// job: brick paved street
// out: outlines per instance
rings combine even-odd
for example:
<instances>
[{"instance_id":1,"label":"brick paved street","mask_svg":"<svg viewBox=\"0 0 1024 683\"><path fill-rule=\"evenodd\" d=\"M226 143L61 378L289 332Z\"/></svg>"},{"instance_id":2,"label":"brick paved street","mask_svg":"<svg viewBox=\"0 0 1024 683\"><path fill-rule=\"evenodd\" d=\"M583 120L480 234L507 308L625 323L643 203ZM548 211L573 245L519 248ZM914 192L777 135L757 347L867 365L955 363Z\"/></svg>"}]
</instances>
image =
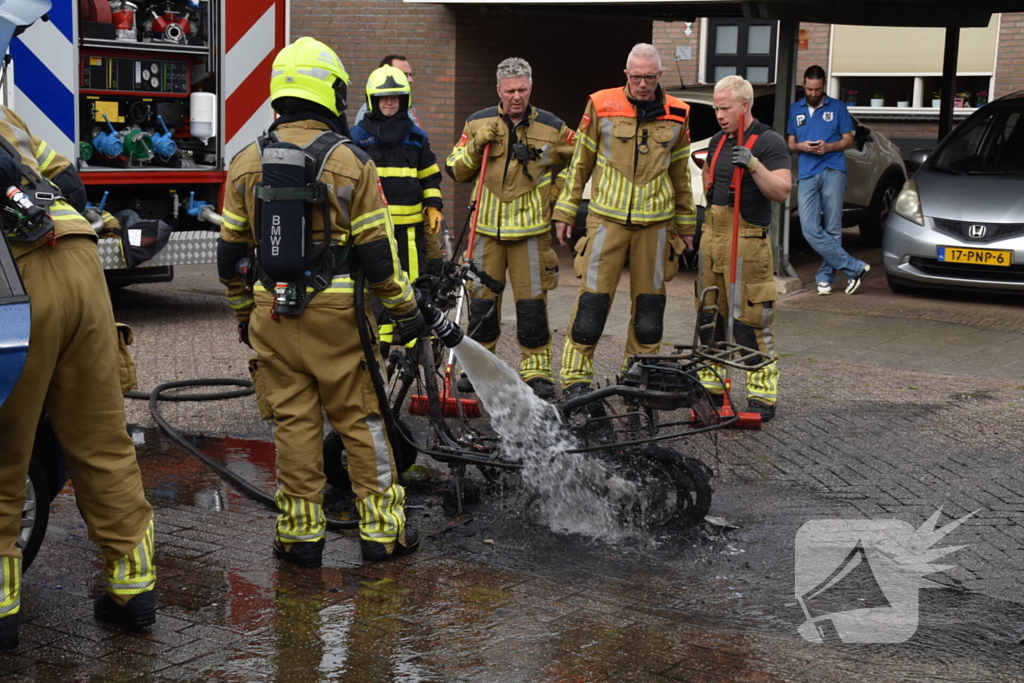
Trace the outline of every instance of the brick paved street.
<instances>
[{"instance_id":1,"label":"brick paved street","mask_svg":"<svg viewBox=\"0 0 1024 683\"><path fill-rule=\"evenodd\" d=\"M382 567L361 564L356 536L330 532L323 570L309 571L281 565L269 554L274 514L239 495L156 432L143 401L128 406L149 499L156 507L159 614L156 627L146 634L125 634L92 620L90 597L100 593L101 566L68 489L55 502L43 551L25 578L23 645L0 659L0 681L525 681L1024 680L1022 585L1024 486L1021 439L1024 423L1024 305L1011 299L980 302L965 296L897 297L888 292L880 269L857 296L798 294L780 302L777 321L782 374L779 416L760 432L740 430L691 439L681 449L704 458L717 472L713 513L739 527L723 531L715 527L613 545L557 536L521 517L522 501L513 496L476 505L472 522L429 537L420 553ZM794 602L794 537L804 521L827 518L899 519L916 528L941 506L944 521L978 511L942 544L966 547L939 561L956 567L933 577L948 588L921 590L920 628L908 642L897 645L811 645L796 633L804 617ZM234 341L232 320L213 273L195 269L171 284L143 286L115 293L116 315L136 329L134 353L143 390L165 381L202 376L244 377L248 350ZM251 397L213 404L167 405L165 415L182 430L216 437L199 442L268 491L273 485L272 448L247 442L270 440L270 427L259 421ZM435 465L411 491L411 522L426 534L438 532L453 518L437 505L446 468ZM598 352L598 377L613 377L624 340L629 298L619 295ZM672 286L665 341L687 341L692 334L691 278L683 274ZM562 285L551 294L552 321L559 350L575 281L563 273ZM517 353L509 314L500 351L507 360Z\"/></svg>"}]
</instances>

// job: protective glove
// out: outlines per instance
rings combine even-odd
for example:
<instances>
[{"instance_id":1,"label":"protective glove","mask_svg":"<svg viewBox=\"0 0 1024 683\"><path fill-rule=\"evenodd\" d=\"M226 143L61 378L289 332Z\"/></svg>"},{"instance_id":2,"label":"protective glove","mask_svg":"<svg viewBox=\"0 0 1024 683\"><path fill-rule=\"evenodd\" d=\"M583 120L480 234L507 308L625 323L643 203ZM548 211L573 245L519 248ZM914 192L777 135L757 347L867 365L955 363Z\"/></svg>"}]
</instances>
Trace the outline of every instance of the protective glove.
<instances>
[{"instance_id":1,"label":"protective glove","mask_svg":"<svg viewBox=\"0 0 1024 683\"><path fill-rule=\"evenodd\" d=\"M441 224L443 219L441 210L434 207L426 207L425 210L426 215L425 230L428 235L435 235L439 233L441 229Z\"/></svg>"},{"instance_id":2,"label":"protective glove","mask_svg":"<svg viewBox=\"0 0 1024 683\"><path fill-rule=\"evenodd\" d=\"M396 330L401 340L395 340L403 345L418 338L426 326L424 318L418 307L404 317L395 318Z\"/></svg>"},{"instance_id":3,"label":"protective glove","mask_svg":"<svg viewBox=\"0 0 1024 683\"><path fill-rule=\"evenodd\" d=\"M487 144L493 142L500 142L502 138L497 121L492 121L482 126L475 132L473 140L477 151L481 153Z\"/></svg>"},{"instance_id":4,"label":"protective glove","mask_svg":"<svg viewBox=\"0 0 1024 683\"><path fill-rule=\"evenodd\" d=\"M238 339L240 343L243 343L251 349L253 348L249 338L249 320L244 322L239 322L237 327L238 331Z\"/></svg>"},{"instance_id":5,"label":"protective glove","mask_svg":"<svg viewBox=\"0 0 1024 683\"><path fill-rule=\"evenodd\" d=\"M752 155L751 149L738 145L734 147L732 155L732 163L751 172L755 170L759 163L759 159Z\"/></svg>"},{"instance_id":6,"label":"protective glove","mask_svg":"<svg viewBox=\"0 0 1024 683\"><path fill-rule=\"evenodd\" d=\"M11 186L20 186L21 176L21 168L19 162L6 153L0 151L0 185L0 189L4 190Z\"/></svg>"}]
</instances>

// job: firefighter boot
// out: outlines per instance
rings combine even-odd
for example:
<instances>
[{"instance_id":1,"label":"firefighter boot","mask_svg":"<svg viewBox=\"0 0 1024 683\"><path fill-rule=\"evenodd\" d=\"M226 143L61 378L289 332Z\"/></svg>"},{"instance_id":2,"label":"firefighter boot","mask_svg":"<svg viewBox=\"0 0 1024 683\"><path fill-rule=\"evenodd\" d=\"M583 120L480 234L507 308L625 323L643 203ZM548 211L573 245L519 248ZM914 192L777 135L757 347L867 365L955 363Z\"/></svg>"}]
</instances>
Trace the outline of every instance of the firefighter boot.
<instances>
[{"instance_id":1,"label":"firefighter boot","mask_svg":"<svg viewBox=\"0 0 1024 683\"><path fill-rule=\"evenodd\" d=\"M0 557L0 651L9 650L17 647L19 641L20 621L20 598L21 560L13 557Z\"/></svg>"},{"instance_id":2,"label":"firefighter boot","mask_svg":"<svg viewBox=\"0 0 1024 683\"><path fill-rule=\"evenodd\" d=\"M407 528L404 511L405 490L402 486L394 484L380 494L371 493L361 500L357 500L356 506L360 516L360 546L363 559L370 561L381 561L414 553L419 547L418 534Z\"/></svg>"},{"instance_id":3,"label":"firefighter boot","mask_svg":"<svg viewBox=\"0 0 1024 683\"><path fill-rule=\"evenodd\" d=\"M396 541L391 552L387 551L387 546L383 543L361 539L360 544L361 553L364 560L371 561L385 561L397 557L401 557L415 553L419 548L420 540L416 531L406 528L405 533L405 544Z\"/></svg>"},{"instance_id":4,"label":"firefighter boot","mask_svg":"<svg viewBox=\"0 0 1024 683\"><path fill-rule=\"evenodd\" d=\"M105 593L94 602L94 614L96 619L107 622L116 624L128 630L139 630L155 623L155 594L152 589L143 593L137 594L124 604L119 604L110 593Z\"/></svg>"},{"instance_id":5,"label":"firefighter boot","mask_svg":"<svg viewBox=\"0 0 1024 683\"><path fill-rule=\"evenodd\" d=\"M302 542L283 545L276 540L273 547L274 556L303 568L318 568L322 566L322 556L325 543L325 539L321 538L314 542Z\"/></svg>"},{"instance_id":6,"label":"firefighter boot","mask_svg":"<svg viewBox=\"0 0 1024 683\"><path fill-rule=\"evenodd\" d=\"M295 497L278 490L275 495L275 501L280 512L276 525L276 534L273 550L275 556L298 566L306 568L314 568L322 566L322 556L325 540L326 518L320 505L302 498Z\"/></svg>"}]
</instances>

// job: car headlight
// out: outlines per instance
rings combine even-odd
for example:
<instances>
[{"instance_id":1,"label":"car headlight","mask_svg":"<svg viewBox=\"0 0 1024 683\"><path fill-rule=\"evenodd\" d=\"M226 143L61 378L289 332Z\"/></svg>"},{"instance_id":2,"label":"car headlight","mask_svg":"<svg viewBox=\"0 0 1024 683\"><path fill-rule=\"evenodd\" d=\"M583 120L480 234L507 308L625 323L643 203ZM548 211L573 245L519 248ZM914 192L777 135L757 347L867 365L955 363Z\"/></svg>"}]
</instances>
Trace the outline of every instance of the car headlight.
<instances>
[{"instance_id":1,"label":"car headlight","mask_svg":"<svg viewBox=\"0 0 1024 683\"><path fill-rule=\"evenodd\" d=\"M924 221L921 206L920 198L916 181L912 180L908 180L904 185L895 202L893 209L896 214L919 225L924 226Z\"/></svg>"}]
</instances>

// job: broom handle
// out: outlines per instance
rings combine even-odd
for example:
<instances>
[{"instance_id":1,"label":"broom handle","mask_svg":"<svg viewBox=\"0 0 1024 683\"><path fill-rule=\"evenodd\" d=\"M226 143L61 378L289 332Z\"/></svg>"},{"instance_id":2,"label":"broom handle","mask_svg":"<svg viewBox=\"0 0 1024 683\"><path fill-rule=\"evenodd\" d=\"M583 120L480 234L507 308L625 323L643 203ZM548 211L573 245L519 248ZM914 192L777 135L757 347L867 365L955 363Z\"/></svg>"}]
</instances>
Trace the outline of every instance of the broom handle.
<instances>
[{"instance_id":1,"label":"broom handle","mask_svg":"<svg viewBox=\"0 0 1024 683\"><path fill-rule=\"evenodd\" d=\"M734 342L734 329L737 289L737 263L741 204L743 169L736 165L733 170L734 204L732 223L729 292L729 309L727 338L729 342ZM745 116L740 113L736 145L742 146L744 142Z\"/></svg>"},{"instance_id":2,"label":"broom handle","mask_svg":"<svg viewBox=\"0 0 1024 683\"><path fill-rule=\"evenodd\" d=\"M475 242L477 223L486 175L491 144L489 141L484 147L478 179L477 189L473 205L472 216L465 260L468 262L472 259Z\"/></svg>"}]
</instances>

